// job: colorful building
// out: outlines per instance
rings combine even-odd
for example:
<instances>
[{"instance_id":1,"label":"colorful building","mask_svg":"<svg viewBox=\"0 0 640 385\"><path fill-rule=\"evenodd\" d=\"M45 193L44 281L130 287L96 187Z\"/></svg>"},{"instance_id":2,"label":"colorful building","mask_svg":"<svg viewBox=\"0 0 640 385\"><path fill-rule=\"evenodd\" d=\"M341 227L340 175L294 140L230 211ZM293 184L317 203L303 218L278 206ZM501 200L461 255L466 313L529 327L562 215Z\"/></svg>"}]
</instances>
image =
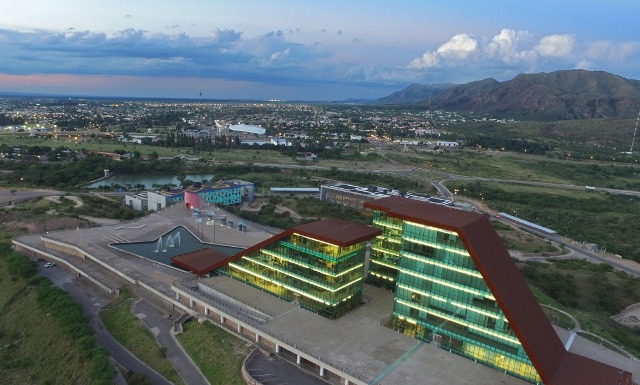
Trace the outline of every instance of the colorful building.
<instances>
[{"instance_id":1,"label":"colorful building","mask_svg":"<svg viewBox=\"0 0 640 385\"><path fill-rule=\"evenodd\" d=\"M293 227L238 254L234 258L240 257L217 271L243 281L286 300L297 302L301 306L326 317L334 319L342 316L361 304L365 265L366 242L381 233L378 229L337 219L328 219Z\"/></svg>"},{"instance_id":2,"label":"colorful building","mask_svg":"<svg viewBox=\"0 0 640 385\"><path fill-rule=\"evenodd\" d=\"M561 385L631 384L631 374L567 351L534 297L488 219L483 215L398 197L390 197L365 203L365 207L374 211L374 225L383 231L374 242L369 275L379 282L395 283L393 314L393 326L419 339L436 344L443 348L534 383Z\"/></svg>"},{"instance_id":3,"label":"colorful building","mask_svg":"<svg viewBox=\"0 0 640 385\"><path fill-rule=\"evenodd\" d=\"M148 209L154 211L160 210L173 204L182 202L189 203L191 207L196 200L192 194L197 194L201 202L216 204L223 206L239 204L244 200L251 202L254 200L255 187L253 183L237 180L229 180L225 181L219 181L212 184L198 184L185 190L177 190L158 192L148 192ZM185 202L185 193L188 192L191 196Z\"/></svg>"}]
</instances>

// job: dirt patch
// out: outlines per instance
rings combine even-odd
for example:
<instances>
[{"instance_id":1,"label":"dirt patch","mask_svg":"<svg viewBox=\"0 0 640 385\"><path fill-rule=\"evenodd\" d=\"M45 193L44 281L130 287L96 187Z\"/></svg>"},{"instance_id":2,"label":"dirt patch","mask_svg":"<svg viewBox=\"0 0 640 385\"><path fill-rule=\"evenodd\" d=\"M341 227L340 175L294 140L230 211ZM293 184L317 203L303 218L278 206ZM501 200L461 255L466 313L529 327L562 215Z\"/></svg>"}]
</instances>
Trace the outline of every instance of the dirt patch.
<instances>
[{"instance_id":1,"label":"dirt patch","mask_svg":"<svg viewBox=\"0 0 640 385\"><path fill-rule=\"evenodd\" d=\"M61 218L48 219L46 222L38 222L38 223L18 221L9 221L4 223L4 226L9 230L21 231L26 229L29 233L36 232L43 232L48 231L70 229L80 227L86 227L89 222L76 218L65 217Z\"/></svg>"},{"instance_id":2,"label":"dirt patch","mask_svg":"<svg viewBox=\"0 0 640 385\"><path fill-rule=\"evenodd\" d=\"M498 234L505 245L510 250L518 250L526 256L549 256L562 254L562 249L529 233L517 230L497 230Z\"/></svg>"},{"instance_id":3,"label":"dirt patch","mask_svg":"<svg viewBox=\"0 0 640 385\"><path fill-rule=\"evenodd\" d=\"M624 326L628 327L635 330L640 330L640 303L635 303L637 304L630 305L619 314L611 317L611 319L619 323Z\"/></svg>"}]
</instances>

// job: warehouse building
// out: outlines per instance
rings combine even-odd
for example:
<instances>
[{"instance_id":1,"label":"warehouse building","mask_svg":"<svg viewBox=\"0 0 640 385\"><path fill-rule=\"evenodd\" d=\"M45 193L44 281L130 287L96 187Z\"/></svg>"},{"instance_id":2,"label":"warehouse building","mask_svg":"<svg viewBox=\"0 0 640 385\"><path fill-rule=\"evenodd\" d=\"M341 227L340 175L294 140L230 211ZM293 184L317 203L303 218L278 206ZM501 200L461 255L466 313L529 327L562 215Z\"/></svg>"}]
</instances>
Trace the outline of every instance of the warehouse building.
<instances>
[{"instance_id":1,"label":"warehouse building","mask_svg":"<svg viewBox=\"0 0 640 385\"><path fill-rule=\"evenodd\" d=\"M385 188L376 186L369 186L365 187L342 183L336 183L328 185L322 185L320 189L320 199L326 201L336 203L348 207L360 210L363 209L363 203L391 196L401 196L409 199L443 205L453 205L452 201L447 200L435 197L398 190Z\"/></svg>"}]
</instances>

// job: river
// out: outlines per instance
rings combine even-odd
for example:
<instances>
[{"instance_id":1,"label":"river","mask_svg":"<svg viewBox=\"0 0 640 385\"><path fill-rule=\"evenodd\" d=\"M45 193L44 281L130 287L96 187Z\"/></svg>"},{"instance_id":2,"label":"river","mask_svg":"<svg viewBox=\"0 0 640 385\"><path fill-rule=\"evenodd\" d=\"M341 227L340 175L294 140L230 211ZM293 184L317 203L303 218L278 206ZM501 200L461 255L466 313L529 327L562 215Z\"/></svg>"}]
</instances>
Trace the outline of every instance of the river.
<instances>
[{"instance_id":1,"label":"river","mask_svg":"<svg viewBox=\"0 0 640 385\"><path fill-rule=\"evenodd\" d=\"M101 180L87 186L89 188L98 188L101 186L105 186L118 185L126 187L128 184L132 187L138 184L142 184L148 189L152 189L154 184L159 185L165 185L170 184L179 185L181 184L176 175L159 174L155 175L150 175L115 175L106 179ZM210 174L198 174L196 175L186 175L186 178L195 182L201 182L202 180L206 180L210 181L214 180L215 176Z\"/></svg>"}]
</instances>

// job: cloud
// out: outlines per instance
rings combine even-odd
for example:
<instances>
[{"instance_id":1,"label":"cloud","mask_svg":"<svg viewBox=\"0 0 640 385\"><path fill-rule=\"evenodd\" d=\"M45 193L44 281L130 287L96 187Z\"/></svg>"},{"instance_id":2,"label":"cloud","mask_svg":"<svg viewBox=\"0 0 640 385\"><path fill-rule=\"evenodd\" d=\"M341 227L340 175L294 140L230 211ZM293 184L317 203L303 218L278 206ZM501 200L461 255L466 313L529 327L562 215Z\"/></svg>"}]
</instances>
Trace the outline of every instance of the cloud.
<instances>
[{"instance_id":1,"label":"cloud","mask_svg":"<svg viewBox=\"0 0 640 385\"><path fill-rule=\"evenodd\" d=\"M569 58L573 56L573 51L575 43L575 36L564 34L557 34L543 37L534 49L538 53L542 56L547 56L565 58Z\"/></svg>"},{"instance_id":2,"label":"cloud","mask_svg":"<svg viewBox=\"0 0 640 385\"><path fill-rule=\"evenodd\" d=\"M502 29L499 34L494 36L486 46L484 52L488 58L496 58L506 63L511 63L515 61L530 59L534 53L532 50L519 50L520 46L524 43L528 42L531 38L531 34L526 31L518 31L510 29Z\"/></svg>"},{"instance_id":3,"label":"cloud","mask_svg":"<svg viewBox=\"0 0 640 385\"><path fill-rule=\"evenodd\" d=\"M589 60L583 59L584 60L580 60L574 67L574 69L580 69L589 70L593 68L594 63Z\"/></svg>"},{"instance_id":4,"label":"cloud","mask_svg":"<svg viewBox=\"0 0 640 385\"><path fill-rule=\"evenodd\" d=\"M440 56L436 52L432 52L426 51L422 57L414 59L410 64L409 62L408 68L415 69L421 69L435 67L439 66L440 62Z\"/></svg>"},{"instance_id":5,"label":"cloud","mask_svg":"<svg viewBox=\"0 0 640 385\"><path fill-rule=\"evenodd\" d=\"M271 38L280 38L284 37L284 32L281 30L277 30L275 31L271 31L265 34L263 37L268 39Z\"/></svg>"},{"instance_id":6,"label":"cloud","mask_svg":"<svg viewBox=\"0 0 640 385\"><path fill-rule=\"evenodd\" d=\"M0 29L0 50L3 54L3 59L0 63L0 73L18 75L43 74L70 74L96 76L139 76L161 78L195 77L236 81L240 80L268 84L308 84L324 82L338 82L345 79L344 70L339 63L332 63L326 60L331 54L324 48L287 41L285 31L275 30L251 39L244 39L241 31L226 29L217 29L205 36L191 36L185 33L153 33L138 29L127 29L110 34L87 31L60 32L38 31L23 32Z\"/></svg>"},{"instance_id":7,"label":"cloud","mask_svg":"<svg viewBox=\"0 0 640 385\"><path fill-rule=\"evenodd\" d=\"M439 66L444 59L465 60L478 50L478 41L472 36L468 34L457 34L447 42L441 45L435 52L429 51L425 52L422 57L414 59L409 65L409 68L419 69L435 67Z\"/></svg>"},{"instance_id":8,"label":"cloud","mask_svg":"<svg viewBox=\"0 0 640 385\"><path fill-rule=\"evenodd\" d=\"M407 47L395 41L389 46L368 39L352 38L344 39L336 37L337 29L315 30L316 36L307 36L309 32L286 28L273 30L247 36L237 29L215 29L204 35L195 36L179 32L180 26L165 27L160 33L138 29L127 29L111 33L72 29L59 32L41 30L23 31L0 29L0 74L15 76L53 76L69 74L91 77L130 77L215 80L221 82L243 82L286 87L324 86L343 89L347 87L400 87L413 82L431 83L464 82L490 77L503 80L524 72L549 71L570 68L605 69L607 64L617 61L624 63L614 68L632 67L637 62L640 51L640 43L603 41L581 42L574 35L558 34L536 37L529 32L505 28L488 37L465 33L455 34L417 57L413 47Z\"/></svg>"},{"instance_id":9,"label":"cloud","mask_svg":"<svg viewBox=\"0 0 640 385\"><path fill-rule=\"evenodd\" d=\"M290 48L286 48L284 51L276 52L272 54L269 58L270 63L271 62L274 62L282 60L291 54Z\"/></svg>"},{"instance_id":10,"label":"cloud","mask_svg":"<svg viewBox=\"0 0 640 385\"><path fill-rule=\"evenodd\" d=\"M615 43L615 42L599 40L590 43L587 47L585 53L585 57L592 59L599 59L608 58L620 61L624 60L630 56L640 52L640 43L636 42L629 42Z\"/></svg>"},{"instance_id":11,"label":"cloud","mask_svg":"<svg viewBox=\"0 0 640 385\"><path fill-rule=\"evenodd\" d=\"M561 65L565 68L576 57L575 52L576 40L574 36L565 34L556 34L542 37L536 42L530 32L504 28L497 34L491 37L477 37L467 33L457 34L434 51L427 51L420 57L413 59L405 68L419 71L432 70L436 68L452 68L482 72L492 71L497 74L514 74L533 71L543 65L543 60L548 58L561 60L553 63Z\"/></svg>"},{"instance_id":12,"label":"cloud","mask_svg":"<svg viewBox=\"0 0 640 385\"><path fill-rule=\"evenodd\" d=\"M475 38L468 34L457 34L449 41L438 48L437 53L441 56L463 60L467 58L472 54L478 50L478 42Z\"/></svg>"}]
</instances>

